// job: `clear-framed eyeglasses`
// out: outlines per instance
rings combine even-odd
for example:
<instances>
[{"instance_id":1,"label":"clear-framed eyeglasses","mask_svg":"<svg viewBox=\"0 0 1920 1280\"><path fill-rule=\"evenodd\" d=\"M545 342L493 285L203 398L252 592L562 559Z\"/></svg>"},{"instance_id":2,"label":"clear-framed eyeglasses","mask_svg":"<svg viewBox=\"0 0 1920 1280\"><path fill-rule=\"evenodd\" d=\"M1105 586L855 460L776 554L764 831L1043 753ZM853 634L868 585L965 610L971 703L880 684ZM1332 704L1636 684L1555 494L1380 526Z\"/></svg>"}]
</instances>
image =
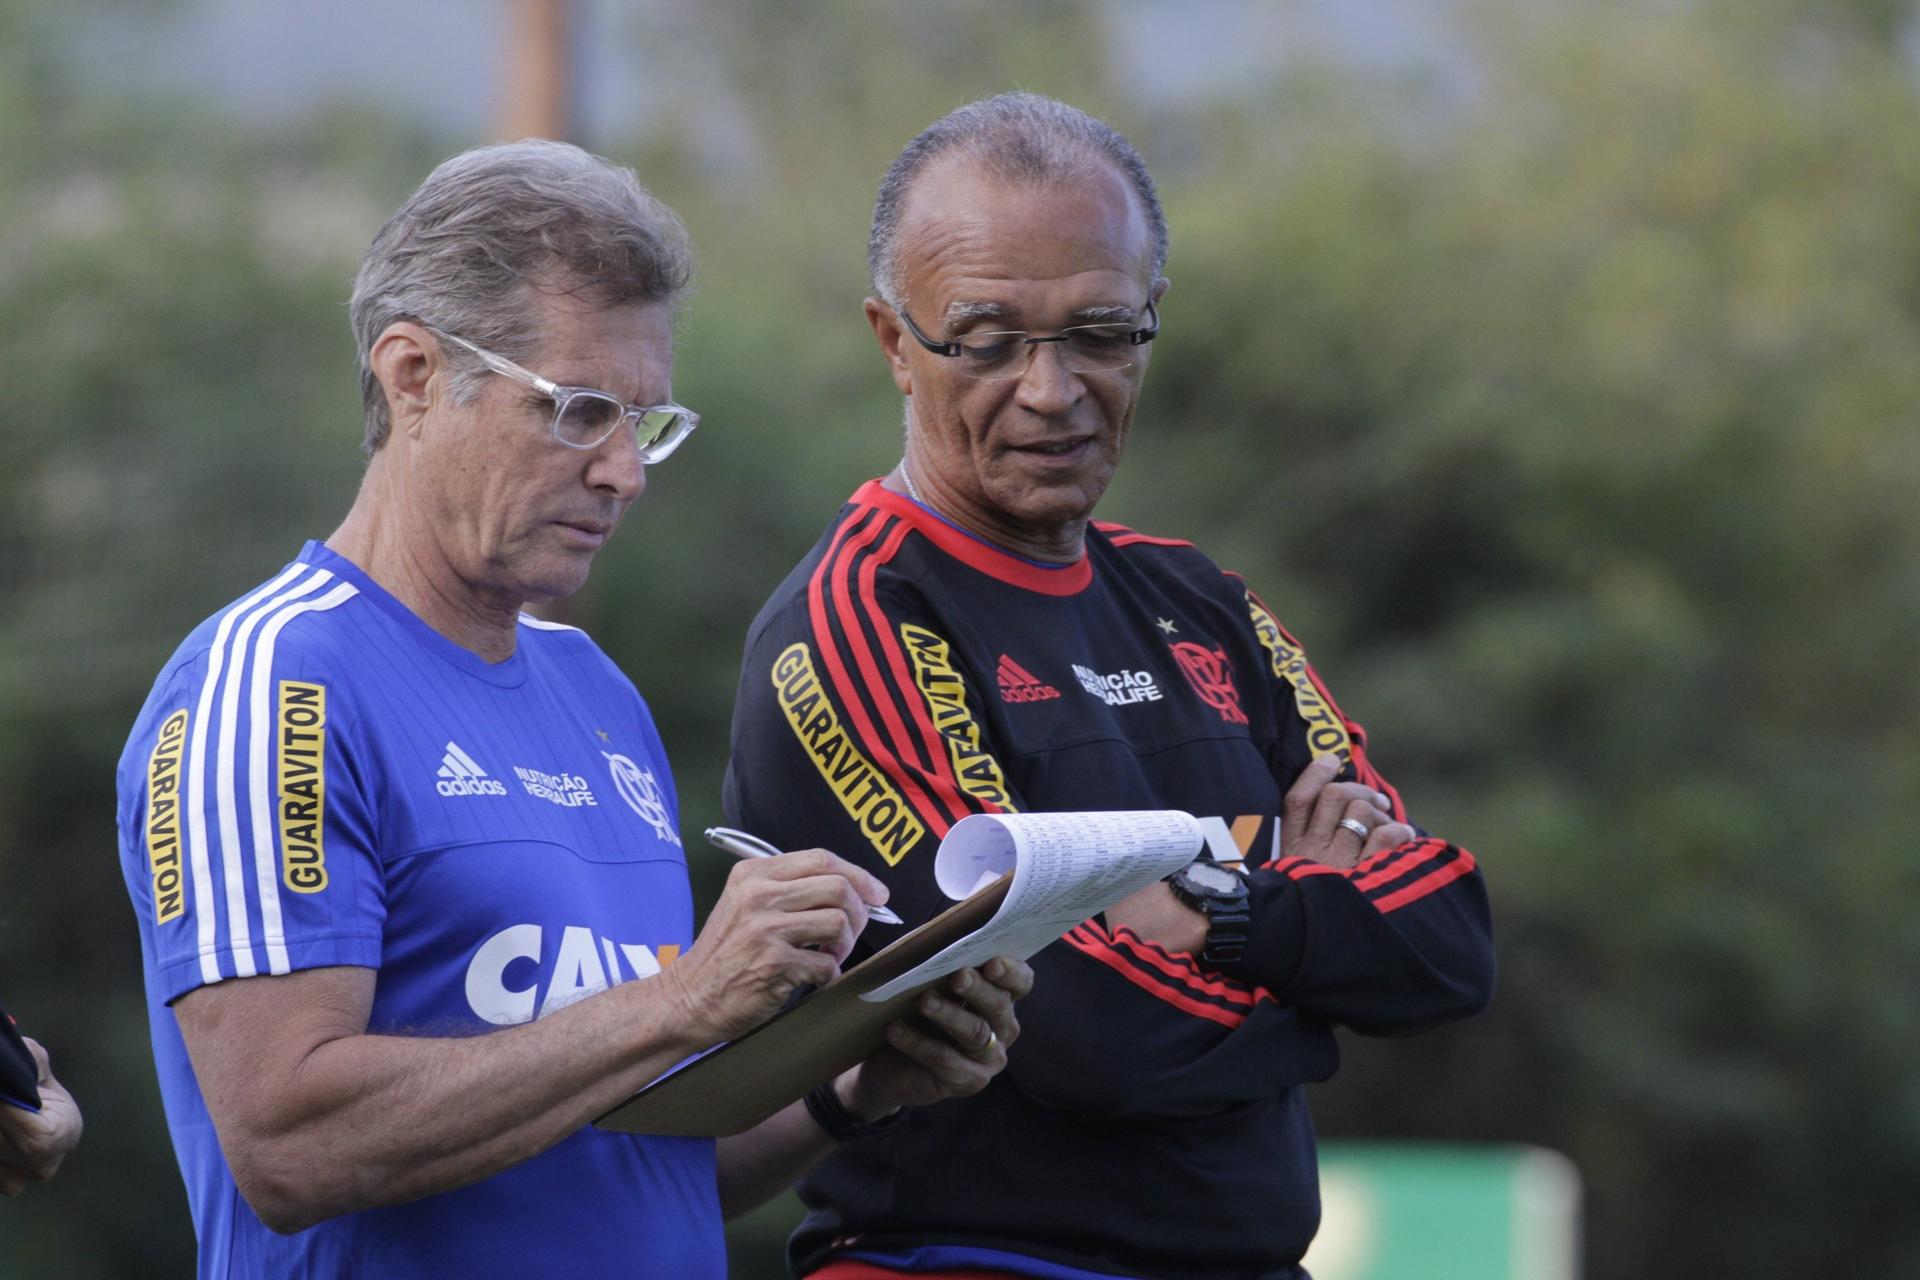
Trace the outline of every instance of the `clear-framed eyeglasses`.
<instances>
[{"instance_id":1,"label":"clear-framed eyeglasses","mask_svg":"<svg viewBox=\"0 0 1920 1280\"><path fill-rule=\"evenodd\" d=\"M1054 334L1041 336L1024 331L998 331L970 333L945 343L928 338L903 309L895 308L913 338L928 352L959 361L959 372L980 380L1018 379L1026 373L1040 345L1054 344L1066 369L1077 374L1117 372L1131 367L1138 358L1135 349L1155 339L1160 324L1152 301L1146 304L1147 326L1141 329L1125 323L1086 324L1065 328Z\"/></svg>"},{"instance_id":2,"label":"clear-framed eyeglasses","mask_svg":"<svg viewBox=\"0 0 1920 1280\"><path fill-rule=\"evenodd\" d=\"M554 404L551 431L555 439L572 449L593 449L611 437L623 424L631 422L640 462L651 465L666 460L699 423L699 414L672 401L646 407L628 403L594 388L560 385L452 333L429 325L433 332L475 355L492 371L531 388Z\"/></svg>"}]
</instances>

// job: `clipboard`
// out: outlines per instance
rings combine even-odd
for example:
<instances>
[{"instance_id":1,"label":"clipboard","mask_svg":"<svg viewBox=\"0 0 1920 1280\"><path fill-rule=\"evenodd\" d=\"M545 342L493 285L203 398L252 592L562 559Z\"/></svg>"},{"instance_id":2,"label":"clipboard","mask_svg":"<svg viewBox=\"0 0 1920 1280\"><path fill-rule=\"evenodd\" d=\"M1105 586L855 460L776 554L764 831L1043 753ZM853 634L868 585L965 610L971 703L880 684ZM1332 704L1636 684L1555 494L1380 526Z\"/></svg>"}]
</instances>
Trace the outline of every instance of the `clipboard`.
<instances>
[{"instance_id":1,"label":"clipboard","mask_svg":"<svg viewBox=\"0 0 1920 1280\"><path fill-rule=\"evenodd\" d=\"M932 981L877 1003L859 998L918 965L991 919L1011 888L1011 871L909 932L771 1020L660 1077L593 1121L602 1130L674 1136L722 1137L744 1132L876 1052L884 1043L884 1025L911 1012L916 998Z\"/></svg>"}]
</instances>

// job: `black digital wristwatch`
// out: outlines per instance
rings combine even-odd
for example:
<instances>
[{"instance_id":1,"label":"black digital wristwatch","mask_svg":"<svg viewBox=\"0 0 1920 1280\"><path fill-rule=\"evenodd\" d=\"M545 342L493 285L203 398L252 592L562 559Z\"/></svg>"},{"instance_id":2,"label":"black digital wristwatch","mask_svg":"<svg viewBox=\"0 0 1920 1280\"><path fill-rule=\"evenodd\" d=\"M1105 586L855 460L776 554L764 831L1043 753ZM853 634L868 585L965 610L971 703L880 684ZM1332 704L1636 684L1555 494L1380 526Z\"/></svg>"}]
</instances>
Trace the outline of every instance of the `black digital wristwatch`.
<instances>
[{"instance_id":1,"label":"black digital wristwatch","mask_svg":"<svg viewBox=\"0 0 1920 1280\"><path fill-rule=\"evenodd\" d=\"M1250 937L1250 895L1247 880L1235 871L1203 857L1168 877L1167 882L1177 899L1208 917L1208 934L1199 958L1205 967L1230 974L1237 973L1246 953Z\"/></svg>"}]
</instances>

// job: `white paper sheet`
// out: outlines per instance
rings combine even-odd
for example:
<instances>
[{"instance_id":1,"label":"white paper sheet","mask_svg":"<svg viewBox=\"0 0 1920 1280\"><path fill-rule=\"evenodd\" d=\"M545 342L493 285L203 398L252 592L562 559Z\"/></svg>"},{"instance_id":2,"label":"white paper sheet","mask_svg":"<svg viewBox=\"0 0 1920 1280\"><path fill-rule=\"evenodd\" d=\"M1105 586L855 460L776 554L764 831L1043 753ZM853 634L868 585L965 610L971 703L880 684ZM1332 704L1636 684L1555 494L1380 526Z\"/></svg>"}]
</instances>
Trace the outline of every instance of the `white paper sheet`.
<instances>
[{"instance_id":1,"label":"white paper sheet","mask_svg":"<svg viewBox=\"0 0 1920 1280\"><path fill-rule=\"evenodd\" d=\"M1005 901L987 923L908 972L861 997L876 1002L1003 954L1025 959L1093 915L1191 862L1201 849L1202 837L1196 818L1179 810L971 815L952 827L938 849L935 870L937 884L951 899L962 900L1010 869L1014 877Z\"/></svg>"}]
</instances>

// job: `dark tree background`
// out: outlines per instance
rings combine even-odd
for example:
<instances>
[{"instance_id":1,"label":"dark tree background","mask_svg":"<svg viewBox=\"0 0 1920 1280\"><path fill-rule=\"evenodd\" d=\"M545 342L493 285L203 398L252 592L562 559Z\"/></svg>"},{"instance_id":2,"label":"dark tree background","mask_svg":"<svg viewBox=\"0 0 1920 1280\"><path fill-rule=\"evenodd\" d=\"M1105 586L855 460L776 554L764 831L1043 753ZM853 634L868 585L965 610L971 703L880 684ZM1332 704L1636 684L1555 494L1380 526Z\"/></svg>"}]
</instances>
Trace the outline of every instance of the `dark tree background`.
<instances>
[{"instance_id":1,"label":"dark tree background","mask_svg":"<svg viewBox=\"0 0 1920 1280\"><path fill-rule=\"evenodd\" d=\"M652 484L571 612L636 677L674 752L688 831L714 821L740 637L757 606L854 485L897 456L900 411L861 317L865 220L878 173L911 132L964 99L1015 86L1061 95L1117 123L1155 166L1174 232L1170 292L1131 458L1102 515L1195 540L1248 577L1295 630L1423 818L1481 855L1497 900L1502 991L1478 1022L1410 1043L1349 1042L1343 1075L1315 1101L1323 1134L1541 1143L1569 1154L1584 1177L1592 1279L1920 1275L1920 1228L1906 1201L1920 1181L1920 936L1905 915L1920 893L1910 842L1920 826L1920 118L1910 5L1786 0L1450 5L1456 75L1419 76L1328 62L1177 102L1140 100L1116 71L1102 5L818 3L803 23L773 1L657 5L631 24L632 66L660 86L655 116L589 145L629 162L688 219L706 262L683 327L675 389L708 423ZM158 99L87 81L52 54L78 9L106 19L165 6L0 3L0 881L0 993L84 1102L89 1136L57 1183L0 1206L0 1277L186 1275L193 1246L147 1052L136 937L115 858L113 764L149 681L186 630L338 521L358 479L359 411L343 302L359 249L436 159L473 142L346 106L267 126L182 95ZM736 1229L738 1274L769 1274L791 1201ZM714 103L724 103L736 147L715 147Z\"/></svg>"}]
</instances>

